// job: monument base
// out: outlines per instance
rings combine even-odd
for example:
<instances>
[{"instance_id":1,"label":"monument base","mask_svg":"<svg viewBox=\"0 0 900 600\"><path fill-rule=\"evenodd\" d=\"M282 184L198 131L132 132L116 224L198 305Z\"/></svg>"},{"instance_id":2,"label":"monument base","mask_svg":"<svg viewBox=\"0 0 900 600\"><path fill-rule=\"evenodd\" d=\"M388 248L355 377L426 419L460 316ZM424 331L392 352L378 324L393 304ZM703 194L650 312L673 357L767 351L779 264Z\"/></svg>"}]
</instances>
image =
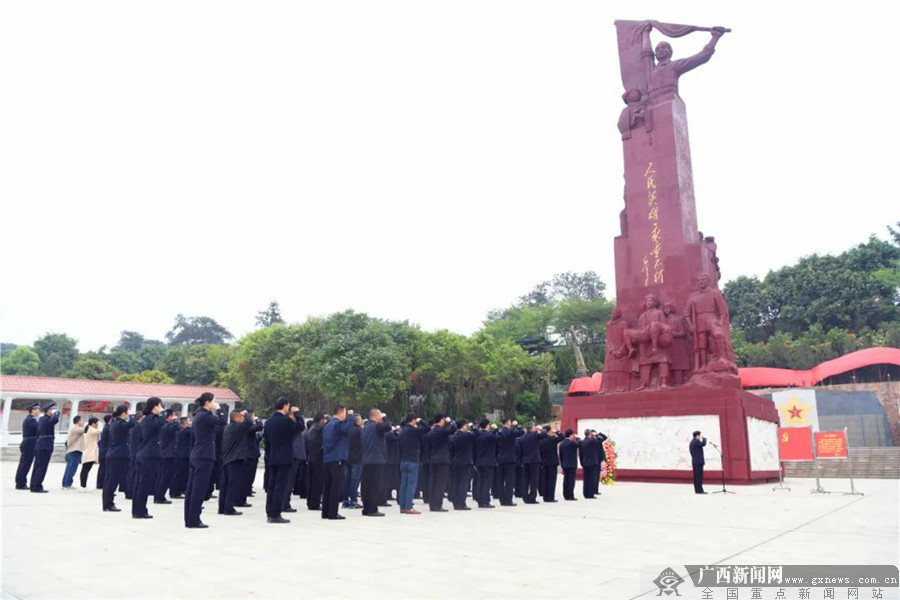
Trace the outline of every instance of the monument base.
<instances>
[{"instance_id":1,"label":"monument base","mask_svg":"<svg viewBox=\"0 0 900 600\"><path fill-rule=\"evenodd\" d=\"M618 479L624 481L669 482L692 483L692 465L688 448L694 430L700 430L707 439L719 446L722 455L708 443L705 449L705 484L709 492L721 481L723 468L727 484L763 483L777 480L780 468L777 443L778 413L772 401L739 389L713 389L678 387L670 389L609 394L569 395L563 400L562 429L573 428L581 437L585 429L594 429L607 435L616 445Z\"/></svg>"}]
</instances>

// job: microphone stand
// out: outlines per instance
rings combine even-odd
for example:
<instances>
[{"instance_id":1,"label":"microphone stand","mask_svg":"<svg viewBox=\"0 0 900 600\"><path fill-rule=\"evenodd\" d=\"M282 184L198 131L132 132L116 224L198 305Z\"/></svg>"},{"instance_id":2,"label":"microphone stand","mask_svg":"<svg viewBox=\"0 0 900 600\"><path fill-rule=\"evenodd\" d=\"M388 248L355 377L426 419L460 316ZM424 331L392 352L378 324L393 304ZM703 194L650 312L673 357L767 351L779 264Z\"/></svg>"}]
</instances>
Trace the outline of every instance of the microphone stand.
<instances>
[{"instance_id":1,"label":"microphone stand","mask_svg":"<svg viewBox=\"0 0 900 600\"><path fill-rule=\"evenodd\" d=\"M717 451L720 455L722 478L721 482L722 484L722 489L712 492L714 494L718 493L729 494L735 494L735 492L727 490L725 486L724 457L722 452L720 448L715 444L711 444Z\"/></svg>"}]
</instances>

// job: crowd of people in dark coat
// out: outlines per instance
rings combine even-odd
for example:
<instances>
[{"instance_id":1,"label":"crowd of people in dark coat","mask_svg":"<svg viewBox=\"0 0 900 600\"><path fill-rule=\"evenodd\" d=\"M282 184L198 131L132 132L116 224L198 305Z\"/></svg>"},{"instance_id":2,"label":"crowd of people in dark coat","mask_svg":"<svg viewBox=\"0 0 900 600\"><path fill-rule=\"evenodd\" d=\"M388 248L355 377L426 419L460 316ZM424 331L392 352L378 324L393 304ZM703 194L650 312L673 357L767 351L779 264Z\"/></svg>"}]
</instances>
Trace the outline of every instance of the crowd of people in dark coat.
<instances>
[{"instance_id":1,"label":"crowd of people in dark coat","mask_svg":"<svg viewBox=\"0 0 900 600\"><path fill-rule=\"evenodd\" d=\"M189 528L207 528L201 519L204 502L213 499L217 490L218 514L238 517L250 504L261 456L264 462L263 485L268 523L289 523L284 513L298 512L292 505L294 495L306 501L306 509L320 512L323 519L344 520L338 509L358 510L366 517L382 517L390 499L396 501L402 514L421 514L413 505L417 498L432 512L446 512L445 498L454 510L470 510L469 495L480 509L516 505L516 497L526 504L555 502L558 472L563 470L563 500L575 501L576 472L580 462L583 472L583 498L592 499L599 495L601 465L605 459L602 433L586 429L583 439L570 429L563 432L529 423L524 428L510 418L498 425L486 419L476 423L437 414L427 421L410 413L396 426L376 407L365 418L338 404L329 416L320 413L308 420L286 397L277 398L270 416L262 421L251 411L224 412L209 392L196 399L197 409L190 418L165 409L160 398L149 398L141 415L128 415L128 405L118 406L99 435L99 485L103 485L102 510L117 513L116 492L124 492L134 519L151 519L147 503L171 504L173 499L184 499L184 525ZM41 418L23 425L22 459L15 479L19 489L27 489L26 476L33 460L30 490L40 492L53 446L54 428L59 418L54 406L47 405Z\"/></svg>"}]
</instances>

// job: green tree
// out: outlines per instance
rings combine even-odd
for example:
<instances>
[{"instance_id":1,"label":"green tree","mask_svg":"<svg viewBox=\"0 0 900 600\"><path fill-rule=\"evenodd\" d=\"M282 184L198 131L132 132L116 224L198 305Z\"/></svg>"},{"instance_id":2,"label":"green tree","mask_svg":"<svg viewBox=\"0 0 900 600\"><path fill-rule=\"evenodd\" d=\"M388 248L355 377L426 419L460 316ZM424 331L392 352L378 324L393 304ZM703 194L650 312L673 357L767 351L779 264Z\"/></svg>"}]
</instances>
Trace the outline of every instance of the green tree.
<instances>
[{"instance_id":1,"label":"green tree","mask_svg":"<svg viewBox=\"0 0 900 600\"><path fill-rule=\"evenodd\" d=\"M101 359L90 357L81 357L74 362L72 368L66 373L66 377L78 379L103 380L111 380L115 379L116 371L115 367L107 361Z\"/></svg>"},{"instance_id":2,"label":"green tree","mask_svg":"<svg viewBox=\"0 0 900 600\"><path fill-rule=\"evenodd\" d=\"M128 382L135 382L161 384L171 384L175 383L174 379L164 372L156 370L147 370L137 373L120 375L117 379L117 381Z\"/></svg>"},{"instance_id":3,"label":"green tree","mask_svg":"<svg viewBox=\"0 0 900 600\"><path fill-rule=\"evenodd\" d=\"M257 313L256 320L256 324L261 327L268 327L275 324L284 324L279 305L277 301L273 300L266 309Z\"/></svg>"},{"instance_id":4,"label":"green tree","mask_svg":"<svg viewBox=\"0 0 900 600\"><path fill-rule=\"evenodd\" d=\"M18 346L7 356L0 360L0 373L12 375L38 375L40 368L40 357L36 352L26 346Z\"/></svg>"},{"instance_id":5,"label":"green tree","mask_svg":"<svg viewBox=\"0 0 900 600\"><path fill-rule=\"evenodd\" d=\"M8 343L2 342L4 343L0 343L0 359L5 358L13 351L19 346L16 344Z\"/></svg>"},{"instance_id":6,"label":"green tree","mask_svg":"<svg viewBox=\"0 0 900 600\"><path fill-rule=\"evenodd\" d=\"M119 341L113 350L120 350L124 351L137 352L142 348L153 345L162 345L163 342L146 338L141 334L134 331L126 330L121 332Z\"/></svg>"},{"instance_id":7,"label":"green tree","mask_svg":"<svg viewBox=\"0 0 900 600\"><path fill-rule=\"evenodd\" d=\"M234 337L229 331L212 318L203 316L187 317L178 313L174 326L165 336L170 345L223 344Z\"/></svg>"},{"instance_id":8,"label":"green tree","mask_svg":"<svg viewBox=\"0 0 900 600\"><path fill-rule=\"evenodd\" d=\"M79 355L76 341L65 334L47 333L33 344L34 351L40 356L40 367L39 374L44 376L59 377L72 368Z\"/></svg>"},{"instance_id":9,"label":"green tree","mask_svg":"<svg viewBox=\"0 0 900 600\"><path fill-rule=\"evenodd\" d=\"M197 344L173 347L158 362L157 369L164 372L174 379L175 383L188 385L219 386L223 384L227 377L230 361L235 353L235 349L229 346L206 344Z\"/></svg>"}]
</instances>

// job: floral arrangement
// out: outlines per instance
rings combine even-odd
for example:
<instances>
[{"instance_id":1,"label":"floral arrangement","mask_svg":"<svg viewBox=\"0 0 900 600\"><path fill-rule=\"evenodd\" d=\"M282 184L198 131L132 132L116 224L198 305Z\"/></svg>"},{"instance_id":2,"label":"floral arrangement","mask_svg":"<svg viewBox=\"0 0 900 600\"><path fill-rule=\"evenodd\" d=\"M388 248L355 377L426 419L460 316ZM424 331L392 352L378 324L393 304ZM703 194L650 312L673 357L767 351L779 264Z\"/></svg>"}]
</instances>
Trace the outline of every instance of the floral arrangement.
<instances>
[{"instance_id":1,"label":"floral arrangement","mask_svg":"<svg viewBox=\"0 0 900 600\"><path fill-rule=\"evenodd\" d=\"M608 439L603 442L603 447L606 458L601 464L600 477L600 482L604 485L610 485L615 482L617 473L617 457L615 449L615 443Z\"/></svg>"}]
</instances>

